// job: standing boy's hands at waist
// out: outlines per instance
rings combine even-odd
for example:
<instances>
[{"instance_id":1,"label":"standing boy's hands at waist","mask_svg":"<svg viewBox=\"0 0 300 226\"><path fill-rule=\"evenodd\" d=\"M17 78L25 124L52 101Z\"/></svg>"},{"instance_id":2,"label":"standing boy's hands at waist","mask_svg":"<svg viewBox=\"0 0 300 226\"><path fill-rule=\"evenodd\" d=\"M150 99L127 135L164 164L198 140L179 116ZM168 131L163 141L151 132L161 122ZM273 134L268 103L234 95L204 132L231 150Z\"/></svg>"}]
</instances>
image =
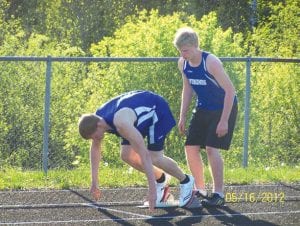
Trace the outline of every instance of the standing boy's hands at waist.
<instances>
[{"instance_id":1,"label":"standing boy's hands at waist","mask_svg":"<svg viewBox=\"0 0 300 226\"><path fill-rule=\"evenodd\" d=\"M216 131L216 133L218 137L222 137L226 135L228 132L228 123L227 121L223 121L221 119L217 126Z\"/></svg>"}]
</instances>

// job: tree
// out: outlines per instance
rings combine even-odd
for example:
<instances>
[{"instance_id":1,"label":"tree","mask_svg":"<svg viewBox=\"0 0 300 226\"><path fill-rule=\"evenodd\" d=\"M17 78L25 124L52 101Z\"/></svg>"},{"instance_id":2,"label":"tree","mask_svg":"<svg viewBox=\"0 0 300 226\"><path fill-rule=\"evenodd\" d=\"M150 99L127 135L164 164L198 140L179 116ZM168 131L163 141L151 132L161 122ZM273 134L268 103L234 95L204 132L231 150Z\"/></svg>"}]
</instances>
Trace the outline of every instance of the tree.
<instances>
[{"instance_id":1,"label":"tree","mask_svg":"<svg viewBox=\"0 0 300 226\"><path fill-rule=\"evenodd\" d=\"M300 83L299 70L299 66L294 64L264 63L253 65L252 85L251 134L251 146L253 158L266 158L270 159L269 164L273 159L274 164L281 162L297 163L300 156L299 141L299 123L300 118L299 109L300 109L299 102L300 97L299 92ZM250 39L251 45L249 54L254 55L272 57L294 57L299 58L299 50L300 42L298 37L300 28L298 15L299 5L298 1L287 0L285 4L279 3L273 5L269 3L270 14L269 19L261 22L254 31Z\"/></svg>"},{"instance_id":2,"label":"tree","mask_svg":"<svg viewBox=\"0 0 300 226\"><path fill-rule=\"evenodd\" d=\"M27 38L33 33L43 34L58 42L68 43L72 46L78 46L84 50L87 54L91 44L96 43L104 37L112 35L116 29L120 28L126 21L126 17L131 16L137 16L140 11L145 10L149 12L153 9L157 10L159 15L164 16L171 15L174 13L184 12L188 15L194 15L198 21L204 16L213 11L217 12L217 16L220 26L224 29L230 28L235 32L245 32L249 30L251 13L250 6L250 1L238 0L228 0L224 1L216 0L195 0L189 1L167 0L160 1L128 0L113 1L109 0L57 0L53 1L41 0L6 0L8 5L5 15L6 20L20 19Z\"/></svg>"},{"instance_id":3,"label":"tree","mask_svg":"<svg viewBox=\"0 0 300 226\"><path fill-rule=\"evenodd\" d=\"M112 37L106 37L97 44L92 46L91 51L94 56L113 56L123 57L127 56L134 57L158 56L162 57L179 55L172 43L176 31L179 27L186 26L191 26L199 32L201 39L201 46L207 50L218 54L222 54L226 52L226 56L235 55L243 55L243 50L240 46L242 39L241 34L233 34L231 29L223 31L217 22L216 14L212 13L205 17L201 21L197 21L195 17L180 13L169 16L159 16L158 11L153 11L149 12L143 11L136 17L134 16L127 19L126 24L116 31ZM91 95L86 104L86 109L93 111L104 102L113 96L125 91L137 89L146 89L154 91L161 94L168 100L176 118L179 116L179 101L181 89L181 78L177 68L177 62L170 63L104 63L94 66L89 69L90 73L85 84L89 84ZM167 151L172 151L171 155L178 159L184 159L184 154L179 147L183 146L182 141L175 128L170 137L170 141L167 145ZM104 147L104 158L106 158L111 162L116 161L116 156L111 154L111 150L115 150L118 145L111 146L113 142L109 142ZM239 72L233 67L229 74L236 77L235 81L238 82ZM115 154L119 155L117 151Z\"/></svg>"}]
</instances>

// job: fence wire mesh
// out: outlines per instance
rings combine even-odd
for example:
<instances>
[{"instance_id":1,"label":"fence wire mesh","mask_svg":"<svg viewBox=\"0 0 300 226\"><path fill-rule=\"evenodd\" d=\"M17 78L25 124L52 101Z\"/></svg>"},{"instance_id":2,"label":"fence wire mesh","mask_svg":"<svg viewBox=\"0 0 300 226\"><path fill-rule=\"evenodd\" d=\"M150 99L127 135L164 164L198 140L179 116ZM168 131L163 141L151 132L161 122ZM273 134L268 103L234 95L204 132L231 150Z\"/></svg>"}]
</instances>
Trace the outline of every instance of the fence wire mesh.
<instances>
[{"instance_id":1,"label":"fence wire mesh","mask_svg":"<svg viewBox=\"0 0 300 226\"><path fill-rule=\"evenodd\" d=\"M0 57L0 95L1 99L0 108L0 166L7 166L20 167L24 169L40 169L44 167L44 171L55 168L72 168L88 163L88 152L89 144L80 138L77 129L77 120L81 114L94 111L104 102L113 96L129 90L140 89L148 89L159 93L167 99L176 119L179 115L182 80L177 68L176 58L84 58ZM240 58L223 58L225 68L235 86L239 102L239 114L235 133L230 152L224 152L225 162L235 166L239 166L248 162L245 158L245 141L249 142L249 162L265 162L260 158L267 158L276 164L297 162L299 158L299 101L299 65L300 59ZM183 139L175 128L171 133L166 144L166 154L178 161L184 161ZM120 164L118 139L109 135L105 140L103 159L105 163ZM248 109L250 116L250 124L245 117ZM47 78L50 83L47 91ZM247 64L252 71L247 70Z\"/></svg>"}]
</instances>

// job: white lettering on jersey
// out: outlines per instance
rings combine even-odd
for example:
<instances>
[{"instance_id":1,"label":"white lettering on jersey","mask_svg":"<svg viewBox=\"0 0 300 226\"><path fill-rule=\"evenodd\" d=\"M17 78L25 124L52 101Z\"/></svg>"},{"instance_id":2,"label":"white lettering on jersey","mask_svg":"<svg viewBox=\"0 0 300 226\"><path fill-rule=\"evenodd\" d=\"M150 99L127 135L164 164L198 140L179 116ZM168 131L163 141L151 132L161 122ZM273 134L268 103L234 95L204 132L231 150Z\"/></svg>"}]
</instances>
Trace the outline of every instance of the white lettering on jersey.
<instances>
[{"instance_id":1,"label":"white lettering on jersey","mask_svg":"<svg viewBox=\"0 0 300 226\"><path fill-rule=\"evenodd\" d=\"M206 80L198 79L189 79L190 84L193 85L199 85L206 86L207 85Z\"/></svg>"}]
</instances>

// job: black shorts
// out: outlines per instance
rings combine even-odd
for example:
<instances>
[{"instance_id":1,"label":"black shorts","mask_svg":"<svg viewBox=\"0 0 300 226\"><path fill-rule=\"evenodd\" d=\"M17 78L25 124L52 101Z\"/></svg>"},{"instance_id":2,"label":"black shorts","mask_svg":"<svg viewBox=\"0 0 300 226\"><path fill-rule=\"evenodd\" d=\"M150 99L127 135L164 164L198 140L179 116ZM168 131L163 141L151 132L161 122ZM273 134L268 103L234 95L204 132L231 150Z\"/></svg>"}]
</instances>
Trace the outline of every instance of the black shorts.
<instances>
[{"instance_id":1,"label":"black shorts","mask_svg":"<svg viewBox=\"0 0 300 226\"><path fill-rule=\"evenodd\" d=\"M236 120L238 111L237 103L234 103L229 119L228 124L228 133L222 137L218 137L216 133L216 129L220 119L223 110L213 111L206 110L200 109L194 109L193 113L189 128L187 132L187 136L186 140L185 145L198 145L202 148L206 148L208 146L220 149L228 150L230 146L232 138Z\"/></svg>"}]
</instances>

